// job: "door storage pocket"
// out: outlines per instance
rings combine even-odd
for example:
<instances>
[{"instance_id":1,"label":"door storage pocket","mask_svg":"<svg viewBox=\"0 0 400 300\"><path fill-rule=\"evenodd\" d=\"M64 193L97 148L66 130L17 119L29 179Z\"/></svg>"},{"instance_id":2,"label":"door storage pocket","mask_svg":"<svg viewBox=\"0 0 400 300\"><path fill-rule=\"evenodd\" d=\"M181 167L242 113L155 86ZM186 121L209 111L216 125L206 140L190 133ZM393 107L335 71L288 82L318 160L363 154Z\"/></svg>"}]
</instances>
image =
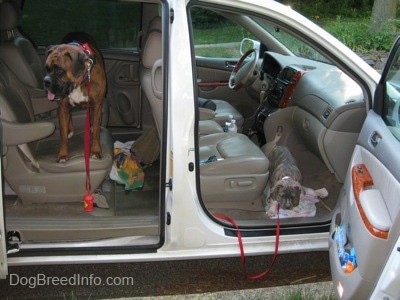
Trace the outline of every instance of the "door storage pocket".
<instances>
[{"instance_id":1,"label":"door storage pocket","mask_svg":"<svg viewBox=\"0 0 400 300\"><path fill-rule=\"evenodd\" d=\"M370 292L375 284L362 277L362 268L360 268L360 263L357 258L358 258L357 254L358 248L353 246L352 241L350 236L349 238L348 225L339 225L346 223L341 221L341 216L339 212L336 212L335 216L332 221L331 225L329 241L329 249L330 263L333 282L337 285L334 288L338 296L342 299L350 299L356 295L357 295L358 299L367 299ZM355 249L356 261L354 268L348 268L346 264L343 263L343 255L350 255L350 249ZM338 242L336 237L338 227L343 227L340 230L346 229L344 233L342 232L339 234L345 234L346 241L343 249L346 254L338 248Z\"/></svg>"}]
</instances>

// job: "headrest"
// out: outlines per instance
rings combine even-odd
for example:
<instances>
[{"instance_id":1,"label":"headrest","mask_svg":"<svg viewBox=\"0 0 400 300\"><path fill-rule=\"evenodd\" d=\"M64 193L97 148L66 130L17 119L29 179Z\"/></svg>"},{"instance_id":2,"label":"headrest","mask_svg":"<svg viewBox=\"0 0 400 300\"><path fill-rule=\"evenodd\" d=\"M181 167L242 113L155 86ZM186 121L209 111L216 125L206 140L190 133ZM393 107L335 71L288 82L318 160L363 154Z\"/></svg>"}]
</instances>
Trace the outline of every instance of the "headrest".
<instances>
[{"instance_id":1,"label":"headrest","mask_svg":"<svg viewBox=\"0 0 400 300\"><path fill-rule=\"evenodd\" d=\"M16 5L16 3L10 1L6 1L0 4L0 31L7 31L12 30L18 27L19 27L21 19L21 12L20 8Z\"/></svg>"},{"instance_id":2,"label":"headrest","mask_svg":"<svg viewBox=\"0 0 400 300\"><path fill-rule=\"evenodd\" d=\"M153 66L154 62L161 58L162 58L162 31L161 33L162 28L161 17L155 17L150 23L144 45L142 53L143 53L142 62L145 68L150 68Z\"/></svg>"},{"instance_id":3,"label":"headrest","mask_svg":"<svg viewBox=\"0 0 400 300\"><path fill-rule=\"evenodd\" d=\"M149 31L153 29L158 29L160 31L162 30L162 26L161 17L159 16L157 16L153 18L150 22L148 29Z\"/></svg>"}]
</instances>

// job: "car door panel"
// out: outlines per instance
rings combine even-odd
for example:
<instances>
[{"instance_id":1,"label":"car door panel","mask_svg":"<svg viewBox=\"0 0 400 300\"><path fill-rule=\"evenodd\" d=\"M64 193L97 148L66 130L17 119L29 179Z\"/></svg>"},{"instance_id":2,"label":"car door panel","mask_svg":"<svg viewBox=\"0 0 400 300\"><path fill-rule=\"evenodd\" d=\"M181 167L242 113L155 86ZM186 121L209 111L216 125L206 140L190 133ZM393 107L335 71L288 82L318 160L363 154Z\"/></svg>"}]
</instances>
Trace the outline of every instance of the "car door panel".
<instances>
[{"instance_id":1,"label":"car door panel","mask_svg":"<svg viewBox=\"0 0 400 300\"><path fill-rule=\"evenodd\" d=\"M346 180L341 196L341 203L345 203L334 219L331 229L330 248L331 265L333 280L339 285L338 289L343 291L343 298L348 299L355 296L363 298L367 298L377 281L387 258L397 238L400 227L399 213L400 205L398 198L400 192L398 160L395 153L398 148L398 142L389 131L380 116L371 111L368 115L355 148ZM346 249L354 247L357 261L357 267L353 272L346 274L339 261L337 243L334 236L338 225L343 225L346 230L348 243ZM380 193L384 203L360 203L357 198L363 194L372 191L376 191L378 196ZM369 173L372 180L364 182L361 191L357 190L352 172L359 172L364 176ZM387 238L381 237L373 232L380 232L382 228L376 228L378 224L390 224L387 234ZM378 127L381 138L375 147L371 142L371 138L376 134ZM369 212L368 205L377 205L381 211ZM379 201L378 197L368 197L363 202L374 201Z\"/></svg>"},{"instance_id":2,"label":"car door panel","mask_svg":"<svg viewBox=\"0 0 400 300\"><path fill-rule=\"evenodd\" d=\"M400 191L400 172L399 141L396 133L399 129L399 122L395 121L400 99L399 92L393 89L393 98L386 90L398 83L398 73L397 68L393 62L393 69L385 68L375 96L374 110L369 112L359 135L339 199L340 206L337 210L332 221L329 245L331 270L335 289L340 299L366 299L370 297L372 292L381 293L379 298L384 298L389 295L388 288L397 279L391 275L385 278L391 283L384 286L376 286L391 253L396 252L400 229L400 203L399 199ZM356 263L347 260L354 250ZM389 58L388 65L392 64Z\"/></svg>"},{"instance_id":3,"label":"car door panel","mask_svg":"<svg viewBox=\"0 0 400 300\"><path fill-rule=\"evenodd\" d=\"M140 127L141 123L140 115L141 105L140 91L139 70L139 56L138 52L117 50L119 51L106 50L102 52L104 58L107 77L107 97L110 107L110 113L108 126L125 127L125 126L134 127Z\"/></svg>"}]
</instances>

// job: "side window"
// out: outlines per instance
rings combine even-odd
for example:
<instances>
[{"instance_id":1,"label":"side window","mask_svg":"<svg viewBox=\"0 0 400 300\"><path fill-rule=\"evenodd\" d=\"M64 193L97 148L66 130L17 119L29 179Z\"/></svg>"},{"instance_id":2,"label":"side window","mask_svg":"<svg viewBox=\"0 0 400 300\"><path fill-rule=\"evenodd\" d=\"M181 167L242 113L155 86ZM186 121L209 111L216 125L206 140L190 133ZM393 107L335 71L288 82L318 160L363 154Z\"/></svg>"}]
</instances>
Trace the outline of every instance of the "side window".
<instances>
[{"instance_id":1,"label":"side window","mask_svg":"<svg viewBox=\"0 0 400 300\"><path fill-rule=\"evenodd\" d=\"M140 20L141 5L139 2L96 0L66 0L62 1L45 0L41 1L24 1L22 22L21 27L23 31L27 33L36 45L41 46L47 46L53 44L59 44L64 35L70 32L79 31L83 31L93 36L96 41L98 48L102 49L113 48L136 48L136 39L137 35L140 30Z\"/></svg>"},{"instance_id":2,"label":"side window","mask_svg":"<svg viewBox=\"0 0 400 300\"><path fill-rule=\"evenodd\" d=\"M252 35L241 27L225 17L211 10L197 7L193 7L191 10L192 25L194 37L195 51L195 55L198 56L220 58L239 58L242 56L240 52L240 44L243 38L252 38Z\"/></svg>"},{"instance_id":3,"label":"side window","mask_svg":"<svg viewBox=\"0 0 400 300\"><path fill-rule=\"evenodd\" d=\"M386 91L384 100L383 117L386 123L391 131L398 140L400 140L400 48L397 48L397 51L394 56L386 77L385 84L385 89Z\"/></svg>"}]
</instances>

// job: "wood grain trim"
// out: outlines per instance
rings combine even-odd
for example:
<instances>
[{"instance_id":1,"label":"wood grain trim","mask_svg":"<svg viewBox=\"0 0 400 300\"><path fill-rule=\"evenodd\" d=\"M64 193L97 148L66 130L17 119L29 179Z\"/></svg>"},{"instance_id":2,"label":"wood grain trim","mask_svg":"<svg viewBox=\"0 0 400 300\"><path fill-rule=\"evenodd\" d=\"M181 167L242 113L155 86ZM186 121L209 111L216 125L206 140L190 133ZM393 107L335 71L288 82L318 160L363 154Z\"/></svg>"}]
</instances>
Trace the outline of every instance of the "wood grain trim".
<instances>
[{"instance_id":1,"label":"wood grain trim","mask_svg":"<svg viewBox=\"0 0 400 300\"><path fill-rule=\"evenodd\" d=\"M224 86L228 86L228 82L202 82L198 83L198 86L201 87L215 87Z\"/></svg>"},{"instance_id":2,"label":"wood grain trim","mask_svg":"<svg viewBox=\"0 0 400 300\"><path fill-rule=\"evenodd\" d=\"M284 108L288 106L291 100L293 94L299 82L302 77L306 72L305 70L301 70L296 72L286 88L285 89L284 93L279 103L279 107L282 108Z\"/></svg>"}]
</instances>

